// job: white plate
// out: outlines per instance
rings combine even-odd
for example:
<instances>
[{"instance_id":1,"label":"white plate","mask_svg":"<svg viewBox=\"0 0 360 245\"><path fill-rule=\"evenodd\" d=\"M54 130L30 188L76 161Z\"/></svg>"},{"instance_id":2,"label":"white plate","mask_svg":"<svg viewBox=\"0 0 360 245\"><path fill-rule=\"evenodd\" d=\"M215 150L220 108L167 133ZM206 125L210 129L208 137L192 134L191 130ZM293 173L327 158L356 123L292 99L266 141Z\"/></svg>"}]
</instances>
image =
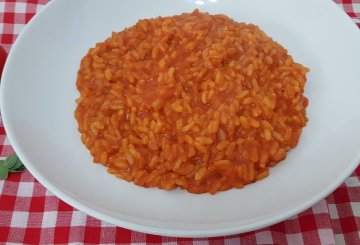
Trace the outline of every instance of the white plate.
<instances>
[{"instance_id":1,"label":"white plate","mask_svg":"<svg viewBox=\"0 0 360 245\"><path fill-rule=\"evenodd\" d=\"M95 217L116 225L143 232L170 236L201 237L227 235L253 230L279 222L304 210L326 196L345 180L357 166L360 158L360 82L359 58L360 54L360 32L347 16L331 1L318 0L294 1L283 0L271 1L208 0L198 1L165 0L93 1L63 1L57 0L47 5L44 10L33 19L18 39L8 58L1 83L1 109L5 128L12 145L33 175L52 192L69 204ZM223 13L239 21L256 23L268 34L287 48L295 60L311 68L306 87L306 94L311 102L308 108L309 123L303 132L299 145L289 154L287 159L272 170L268 178L239 190L235 189L214 195L194 195L180 190L168 191L142 188L118 179L107 173L105 167L93 164L90 155L81 142L73 114L78 93L75 87L76 75L80 60L92 46L110 36L112 31L119 31L134 24L139 18L171 15L193 11L195 7L213 13Z\"/></svg>"}]
</instances>

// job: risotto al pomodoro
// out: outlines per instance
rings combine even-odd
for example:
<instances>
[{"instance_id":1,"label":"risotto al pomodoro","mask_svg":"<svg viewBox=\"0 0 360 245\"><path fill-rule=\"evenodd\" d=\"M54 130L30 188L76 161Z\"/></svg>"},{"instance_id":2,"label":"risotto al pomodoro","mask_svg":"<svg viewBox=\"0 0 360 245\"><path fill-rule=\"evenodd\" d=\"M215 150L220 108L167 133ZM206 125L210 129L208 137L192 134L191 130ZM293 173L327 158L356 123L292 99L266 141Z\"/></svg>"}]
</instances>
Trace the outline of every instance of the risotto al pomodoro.
<instances>
[{"instance_id":1,"label":"risotto al pomodoro","mask_svg":"<svg viewBox=\"0 0 360 245\"><path fill-rule=\"evenodd\" d=\"M144 187L156 187L167 190L179 187L193 193L214 193L232 188L239 188L268 176L270 168L285 158L288 151L297 145L301 132L307 121L306 112L308 101L303 94L308 69L294 61L285 48L274 41L255 25L236 22L224 15L211 15L197 11L176 16L140 20L135 25L120 32L114 32L111 37L91 48L82 60L77 79L77 87L80 92L75 113L82 141L97 162L106 166L111 174Z\"/></svg>"}]
</instances>

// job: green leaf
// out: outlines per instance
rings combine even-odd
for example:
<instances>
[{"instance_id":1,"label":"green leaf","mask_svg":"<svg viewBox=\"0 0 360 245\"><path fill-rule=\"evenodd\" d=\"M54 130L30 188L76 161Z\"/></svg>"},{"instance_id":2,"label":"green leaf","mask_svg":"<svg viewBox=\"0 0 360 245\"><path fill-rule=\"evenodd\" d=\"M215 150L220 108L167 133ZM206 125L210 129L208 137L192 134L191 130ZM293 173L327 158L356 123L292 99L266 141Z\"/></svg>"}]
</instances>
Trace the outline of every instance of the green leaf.
<instances>
[{"instance_id":1,"label":"green leaf","mask_svg":"<svg viewBox=\"0 0 360 245\"><path fill-rule=\"evenodd\" d=\"M18 159L16 163L12 168L14 170L16 170L21 167L25 168L23 164L19 158Z\"/></svg>"},{"instance_id":2,"label":"green leaf","mask_svg":"<svg viewBox=\"0 0 360 245\"><path fill-rule=\"evenodd\" d=\"M3 180L8 178L8 174L11 172L22 172L25 168L21 161L15 153L11 155L4 160L0 160L0 179L4 179Z\"/></svg>"},{"instance_id":3,"label":"green leaf","mask_svg":"<svg viewBox=\"0 0 360 245\"><path fill-rule=\"evenodd\" d=\"M4 180L7 179L8 175L8 169L5 167L1 165L0 168L0 179Z\"/></svg>"},{"instance_id":4,"label":"green leaf","mask_svg":"<svg viewBox=\"0 0 360 245\"><path fill-rule=\"evenodd\" d=\"M14 153L5 159L5 163L2 165L4 166L8 168L8 169L12 169L16 163L17 163L19 159L17 155Z\"/></svg>"},{"instance_id":5,"label":"green leaf","mask_svg":"<svg viewBox=\"0 0 360 245\"><path fill-rule=\"evenodd\" d=\"M14 169L9 170L9 172L23 172L25 168L25 167L23 164L22 166L18 167L20 168Z\"/></svg>"}]
</instances>

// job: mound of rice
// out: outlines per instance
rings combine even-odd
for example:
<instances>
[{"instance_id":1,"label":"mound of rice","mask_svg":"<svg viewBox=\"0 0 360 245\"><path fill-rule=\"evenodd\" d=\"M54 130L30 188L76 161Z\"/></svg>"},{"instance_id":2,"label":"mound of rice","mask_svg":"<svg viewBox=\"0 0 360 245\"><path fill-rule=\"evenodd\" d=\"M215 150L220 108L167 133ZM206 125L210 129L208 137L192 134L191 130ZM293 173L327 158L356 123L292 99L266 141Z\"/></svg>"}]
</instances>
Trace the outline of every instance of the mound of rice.
<instances>
[{"instance_id":1,"label":"mound of rice","mask_svg":"<svg viewBox=\"0 0 360 245\"><path fill-rule=\"evenodd\" d=\"M193 193L214 193L235 187L239 188L268 176L269 168L285 158L288 151L297 145L302 129L307 124L306 109L308 101L303 94L308 69L295 62L285 49L269 37L255 25L236 22L224 15L211 15L197 11L176 16L141 20L132 27L119 32L114 32L111 37L91 48L82 60L77 79L77 87L80 92L75 113L82 140L94 158L94 162L101 163L108 168L108 172L120 178L145 187L156 187L167 190L179 187Z\"/></svg>"}]
</instances>

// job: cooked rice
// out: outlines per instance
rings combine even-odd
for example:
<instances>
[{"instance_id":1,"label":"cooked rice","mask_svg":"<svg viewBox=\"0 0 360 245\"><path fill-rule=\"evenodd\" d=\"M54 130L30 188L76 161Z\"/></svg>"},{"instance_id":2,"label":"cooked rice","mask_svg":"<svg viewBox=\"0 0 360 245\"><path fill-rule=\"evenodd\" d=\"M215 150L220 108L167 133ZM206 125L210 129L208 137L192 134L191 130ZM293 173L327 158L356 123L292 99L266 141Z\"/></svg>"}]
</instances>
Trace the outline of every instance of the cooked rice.
<instances>
[{"instance_id":1,"label":"cooked rice","mask_svg":"<svg viewBox=\"0 0 360 245\"><path fill-rule=\"evenodd\" d=\"M297 145L301 132L307 121L305 110L308 102L303 93L308 69L295 62L285 49L269 37L255 25L236 22L224 15L211 15L197 11L176 16L141 20L132 27L119 32L114 32L111 37L91 48L81 62L77 80L77 87L80 93L75 114L82 140L94 158L94 162L101 163L108 168L108 172L120 178L145 187L156 187L169 190L179 187L193 193L214 193L235 187L239 188L268 176L269 168L285 158L288 151Z\"/></svg>"}]
</instances>

